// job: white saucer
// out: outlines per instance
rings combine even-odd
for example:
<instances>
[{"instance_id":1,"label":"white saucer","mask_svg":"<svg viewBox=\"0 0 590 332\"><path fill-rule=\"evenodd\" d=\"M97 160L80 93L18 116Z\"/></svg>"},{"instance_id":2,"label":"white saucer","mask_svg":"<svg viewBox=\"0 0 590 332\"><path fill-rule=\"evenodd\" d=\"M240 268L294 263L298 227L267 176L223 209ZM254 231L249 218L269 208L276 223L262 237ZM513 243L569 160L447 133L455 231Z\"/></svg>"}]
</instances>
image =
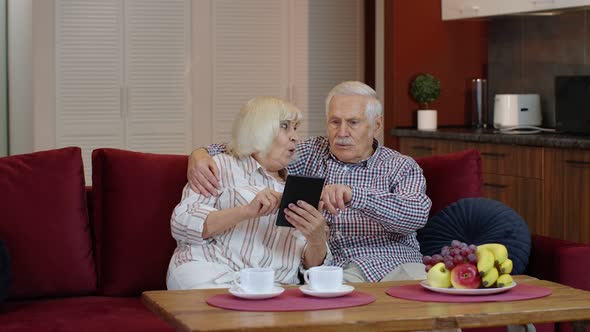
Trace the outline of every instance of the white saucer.
<instances>
[{"instance_id":1,"label":"white saucer","mask_svg":"<svg viewBox=\"0 0 590 332\"><path fill-rule=\"evenodd\" d=\"M303 285L299 287L300 291L305 294L316 297L326 298L337 297L346 295L350 293L354 290L353 286L342 284L340 288L334 291L319 291L311 289L308 285Z\"/></svg>"},{"instance_id":2,"label":"white saucer","mask_svg":"<svg viewBox=\"0 0 590 332\"><path fill-rule=\"evenodd\" d=\"M283 293L284 292L284 288L280 287L277 286L273 287L272 291L267 293L250 293L246 292L240 288L233 286L229 288L229 292L233 295L240 298L247 299L266 299L275 297Z\"/></svg>"}]
</instances>

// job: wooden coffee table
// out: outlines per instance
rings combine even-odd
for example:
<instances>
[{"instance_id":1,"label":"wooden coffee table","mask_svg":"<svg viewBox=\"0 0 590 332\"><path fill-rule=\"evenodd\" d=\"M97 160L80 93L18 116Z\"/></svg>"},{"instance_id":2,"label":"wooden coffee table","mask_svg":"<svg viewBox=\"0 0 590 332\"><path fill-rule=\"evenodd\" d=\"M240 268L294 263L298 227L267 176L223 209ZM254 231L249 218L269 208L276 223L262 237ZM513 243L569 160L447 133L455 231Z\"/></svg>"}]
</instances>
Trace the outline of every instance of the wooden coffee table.
<instances>
[{"instance_id":1,"label":"wooden coffee table","mask_svg":"<svg viewBox=\"0 0 590 332\"><path fill-rule=\"evenodd\" d=\"M225 331L244 330L267 331L366 331L409 331L439 329L516 325L530 323L559 322L572 322L576 332L585 331L585 327L590 321L590 292L576 289L556 283L525 276L516 276L515 281L519 283L549 287L554 292L550 296L536 299L508 302L454 303L423 302L400 299L385 294L386 290L393 286L414 283L418 281L370 283L353 284L356 290L374 295L377 301L365 306L314 311L278 312L250 312L226 310L208 305L205 300L212 295L226 293L226 289L193 290L183 291L147 291L142 294L143 303L149 308L167 321L179 331Z\"/></svg>"}]
</instances>

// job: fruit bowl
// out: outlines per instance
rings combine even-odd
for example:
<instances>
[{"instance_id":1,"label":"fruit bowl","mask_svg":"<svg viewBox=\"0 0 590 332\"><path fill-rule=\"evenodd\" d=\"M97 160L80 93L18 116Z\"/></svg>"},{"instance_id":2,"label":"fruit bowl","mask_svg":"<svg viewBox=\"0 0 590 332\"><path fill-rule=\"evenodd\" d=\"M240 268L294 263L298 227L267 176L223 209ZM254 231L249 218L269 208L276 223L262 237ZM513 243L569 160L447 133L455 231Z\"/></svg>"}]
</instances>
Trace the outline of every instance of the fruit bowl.
<instances>
[{"instance_id":1,"label":"fruit bowl","mask_svg":"<svg viewBox=\"0 0 590 332\"><path fill-rule=\"evenodd\" d=\"M509 286L498 288L487 288L467 289L447 288L443 288L433 287L429 285L427 279L420 282L421 286L429 290L440 293L455 295L484 295L495 294L505 292L515 287L517 282L514 282Z\"/></svg>"},{"instance_id":2,"label":"fruit bowl","mask_svg":"<svg viewBox=\"0 0 590 332\"><path fill-rule=\"evenodd\" d=\"M514 282L510 273L513 267L513 263L508 257L508 251L504 245L496 243L491 243L479 245L469 244L453 239L450 246L442 247L440 253L432 256L423 256L422 261L425 266L427 277L425 286L429 289L445 290L444 293L450 293L446 290L453 289L452 294L490 294L502 292L514 286Z\"/></svg>"}]
</instances>

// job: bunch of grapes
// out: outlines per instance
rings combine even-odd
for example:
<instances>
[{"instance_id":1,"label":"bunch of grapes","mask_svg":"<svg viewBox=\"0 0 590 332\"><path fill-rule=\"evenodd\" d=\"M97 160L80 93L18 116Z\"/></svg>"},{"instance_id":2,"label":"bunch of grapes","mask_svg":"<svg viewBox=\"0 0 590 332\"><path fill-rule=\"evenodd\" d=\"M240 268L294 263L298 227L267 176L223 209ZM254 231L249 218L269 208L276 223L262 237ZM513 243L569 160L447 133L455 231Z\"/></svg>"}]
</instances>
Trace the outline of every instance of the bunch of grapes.
<instances>
[{"instance_id":1,"label":"bunch of grapes","mask_svg":"<svg viewBox=\"0 0 590 332\"><path fill-rule=\"evenodd\" d=\"M442 247L440 254L436 254L432 256L423 256L422 260L426 267L426 273L434 265L440 262L444 262L445 266L448 270L452 270L456 266L462 263L466 263L467 262L476 265L477 263L477 254L476 256L477 246L473 244L469 245L463 242L457 240L453 240L450 246L446 246Z\"/></svg>"}]
</instances>

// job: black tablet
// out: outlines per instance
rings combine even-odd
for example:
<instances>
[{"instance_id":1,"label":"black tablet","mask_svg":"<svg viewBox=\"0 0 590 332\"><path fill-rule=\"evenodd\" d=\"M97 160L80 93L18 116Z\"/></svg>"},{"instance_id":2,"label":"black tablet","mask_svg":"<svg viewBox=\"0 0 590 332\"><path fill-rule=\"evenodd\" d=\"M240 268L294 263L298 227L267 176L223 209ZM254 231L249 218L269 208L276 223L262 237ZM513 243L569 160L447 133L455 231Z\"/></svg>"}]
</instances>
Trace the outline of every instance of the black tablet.
<instances>
[{"instance_id":1,"label":"black tablet","mask_svg":"<svg viewBox=\"0 0 590 332\"><path fill-rule=\"evenodd\" d=\"M299 200L302 200L317 208L318 208L319 203L325 180L324 178L301 176L289 175L286 180L286 182L280 205L276 222L276 226L295 227L286 220L284 213L284 209L291 203L295 203Z\"/></svg>"}]
</instances>

